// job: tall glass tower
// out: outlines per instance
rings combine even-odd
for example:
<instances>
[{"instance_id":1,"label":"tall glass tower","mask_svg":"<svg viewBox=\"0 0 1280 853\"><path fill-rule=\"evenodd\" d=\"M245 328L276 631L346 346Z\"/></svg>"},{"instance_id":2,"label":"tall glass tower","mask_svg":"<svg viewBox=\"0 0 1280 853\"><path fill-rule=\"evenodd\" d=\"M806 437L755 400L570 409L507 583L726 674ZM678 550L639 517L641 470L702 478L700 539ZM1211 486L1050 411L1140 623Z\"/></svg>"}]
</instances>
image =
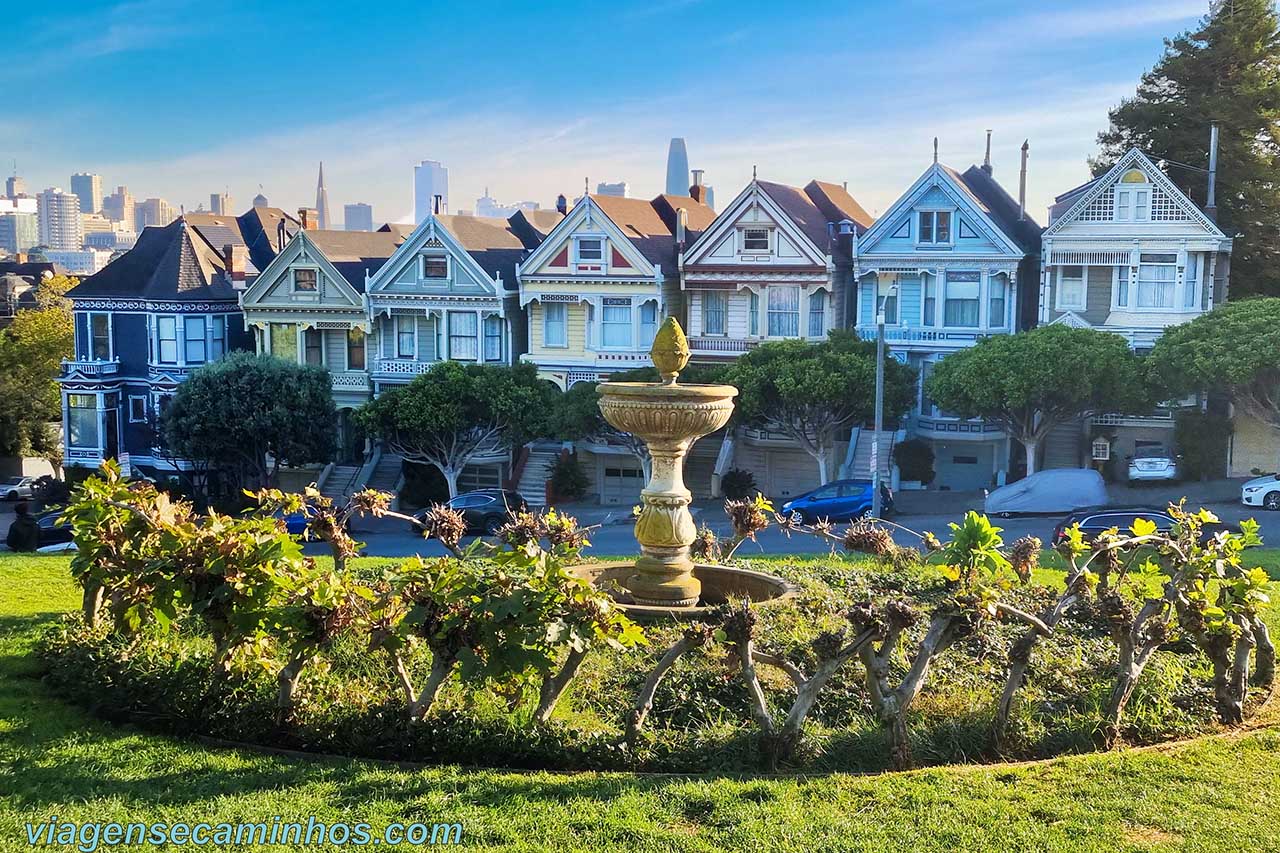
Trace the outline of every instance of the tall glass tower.
<instances>
[{"instance_id":1,"label":"tall glass tower","mask_svg":"<svg viewBox=\"0 0 1280 853\"><path fill-rule=\"evenodd\" d=\"M670 142L667 164L666 193L674 195L689 195L690 181L688 159L684 138L672 138Z\"/></svg>"}]
</instances>

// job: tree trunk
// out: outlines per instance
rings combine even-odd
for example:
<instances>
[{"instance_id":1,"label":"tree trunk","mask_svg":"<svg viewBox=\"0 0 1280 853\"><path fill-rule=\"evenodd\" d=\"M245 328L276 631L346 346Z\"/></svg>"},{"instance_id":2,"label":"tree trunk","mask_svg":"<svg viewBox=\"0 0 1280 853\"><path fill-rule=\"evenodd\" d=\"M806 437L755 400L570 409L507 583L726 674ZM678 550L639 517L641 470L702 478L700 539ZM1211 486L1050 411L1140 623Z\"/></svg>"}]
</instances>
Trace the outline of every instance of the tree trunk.
<instances>
[{"instance_id":1,"label":"tree trunk","mask_svg":"<svg viewBox=\"0 0 1280 853\"><path fill-rule=\"evenodd\" d=\"M457 483L459 472L450 466L437 466L444 477L447 483L449 498L451 499L457 497L458 493L458 488Z\"/></svg>"},{"instance_id":2,"label":"tree trunk","mask_svg":"<svg viewBox=\"0 0 1280 853\"><path fill-rule=\"evenodd\" d=\"M297 654L278 672L277 724L282 725L290 719L294 705L294 698L302 672L308 659L307 655Z\"/></svg>"},{"instance_id":3,"label":"tree trunk","mask_svg":"<svg viewBox=\"0 0 1280 853\"><path fill-rule=\"evenodd\" d=\"M895 770L905 770L914 768L914 760L905 716L906 708L898 708L892 715L889 721L888 730L892 765Z\"/></svg>"},{"instance_id":4,"label":"tree trunk","mask_svg":"<svg viewBox=\"0 0 1280 853\"><path fill-rule=\"evenodd\" d=\"M1256 643L1248 622L1241 622L1241 632L1235 644L1231 670L1231 680L1229 686L1229 704L1219 703L1219 713L1221 721L1225 724L1241 724L1244 718L1244 706L1247 696L1249 684L1250 658Z\"/></svg>"},{"instance_id":5,"label":"tree trunk","mask_svg":"<svg viewBox=\"0 0 1280 853\"><path fill-rule=\"evenodd\" d=\"M1001 696L993 726L993 730L997 751L1001 750L1007 737L1015 697L1024 682L1031 655L1042 634L1038 627L1033 626L1028 628L1015 642L1010 654L1010 669ZM1054 608L1043 621L1050 630L1054 629L1065 613L1079 597L1069 591L1055 604ZM1073 585L1072 576L1068 576L1068 586Z\"/></svg>"},{"instance_id":6,"label":"tree trunk","mask_svg":"<svg viewBox=\"0 0 1280 853\"><path fill-rule=\"evenodd\" d=\"M816 463L819 476L819 486L826 485L828 480L827 455L825 449L819 446L810 450L810 454L814 459Z\"/></svg>"},{"instance_id":7,"label":"tree trunk","mask_svg":"<svg viewBox=\"0 0 1280 853\"><path fill-rule=\"evenodd\" d=\"M1109 697L1104 713L1102 736L1104 747L1110 750L1120 738L1120 730L1124 711L1141 674L1141 669L1135 665L1122 663L1117 680Z\"/></svg>"},{"instance_id":8,"label":"tree trunk","mask_svg":"<svg viewBox=\"0 0 1280 853\"><path fill-rule=\"evenodd\" d=\"M407 706L413 707L416 699L416 693L408 667L402 656L399 652L393 652L391 656L393 669L396 674L404 695Z\"/></svg>"},{"instance_id":9,"label":"tree trunk","mask_svg":"<svg viewBox=\"0 0 1280 853\"><path fill-rule=\"evenodd\" d=\"M1270 692L1274 681L1276 656L1275 648L1266 625L1258 616L1252 616L1251 621L1251 626L1256 644L1256 661L1254 679L1258 685Z\"/></svg>"},{"instance_id":10,"label":"tree trunk","mask_svg":"<svg viewBox=\"0 0 1280 853\"><path fill-rule=\"evenodd\" d=\"M411 720L421 719L426 716L435 700L441 687L451 673L456 663L456 658L445 658L434 653L430 672L422 690L417 698L410 706L409 711Z\"/></svg>"},{"instance_id":11,"label":"tree trunk","mask_svg":"<svg viewBox=\"0 0 1280 853\"><path fill-rule=\"evenodd\" d=\"M586 658L588 651L585 647L582 651L571 649L562 669L553 676L549 673L542 681L539 704L533 716L536 721L545 723L549 720L559 700L574 677L578 669Z\"/></svg>"},{"instance_id":12,"label":"tree trunk","mask_svg":"<svg viewBox=\"0 0 1280 853\"><path fill-rule=\"evenodd\" d=\"M1037 469L1037 455L1039 443L1039 439L1034 440L1025 440L1022 442L1024 446L1026 457L1027 476L1036 473Z\"/></svg>"},{"instance_id":13,"label":"tree trunk","mask_svg":"<svg viewBox=\"0 0 1280 853\"><path fill-rule=\"evenodd\" d=\"M102 585L95 581L88 581L84 588L82 602L83 615L86 622L91 629L95 630L99 627L104 591Z\"/></svg>"},{"instance_id":14,"label":"tree trunk","mask_svg":"<svg viewBox=\"0 0 1280 853\"><path fill-rule=\"evenodd\" d=\"M670 647L647 677L628 715L626 726L626 741L633 745L645 721L652 708L656 690L667 673L683 654L703 644L704 640L692 638L686 635Z\"/></svg>"}]
</instances>

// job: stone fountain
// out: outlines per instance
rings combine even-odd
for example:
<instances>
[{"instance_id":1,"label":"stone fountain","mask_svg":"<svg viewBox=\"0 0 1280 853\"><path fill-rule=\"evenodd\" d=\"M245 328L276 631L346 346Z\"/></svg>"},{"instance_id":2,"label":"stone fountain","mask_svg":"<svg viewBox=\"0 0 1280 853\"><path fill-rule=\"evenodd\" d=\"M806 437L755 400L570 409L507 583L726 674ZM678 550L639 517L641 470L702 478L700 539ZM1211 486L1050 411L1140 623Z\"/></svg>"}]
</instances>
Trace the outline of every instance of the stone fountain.
<instances>
[{"instance_id":1,"label":"stone fountain","mask_svg":"<svg viewBox=\"0 0 1280 853\"><path fill-rule=\"evenodd\" d=\"M694 563L689 552L697 532L689 508L691 494L683 482L683 464L690 447L698 439L723 427L732 415L737 388L726 385L678 384L678 376L691 358L687 339L676 319L668 317L656 335L650 355L662 381L658 383L603 382L599 386L599 406L604 418L614 427L639 437L647 444L652 463L649 481L641 493L642 505L634 529L642 555L633 563L589 564L573 569L604 588L621 586L624 591L614 596L632 617L693 616L732 596L750 596L754 602L793 595L793 588L783 580L762 573L715 565Z\"/></svg>"}]
</instances>

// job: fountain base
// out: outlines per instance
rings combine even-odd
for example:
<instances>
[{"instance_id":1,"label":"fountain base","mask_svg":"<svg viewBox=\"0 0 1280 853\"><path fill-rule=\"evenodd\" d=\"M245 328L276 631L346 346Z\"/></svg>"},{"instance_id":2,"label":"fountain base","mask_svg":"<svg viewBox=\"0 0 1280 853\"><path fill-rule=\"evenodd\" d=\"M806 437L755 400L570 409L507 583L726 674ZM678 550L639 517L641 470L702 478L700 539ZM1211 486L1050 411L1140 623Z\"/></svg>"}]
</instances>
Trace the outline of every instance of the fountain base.
<instances>
[{"instance_id":1,"label":"fountain base","mask_svg":"<svg viewBox=\"0 0 1280 853\"><path fill-rule=\"evenodd\" d=\"M691 572L701 585L701 596L688 606L674 606L668 603L652 603L636 597L627 589L627 584L636 573L635 562L623 561L583 564L569 568L569 573L587 580L595 587L609 594L620 609L632 620L648 622L665 620L694 621L704 616L718 605L737 598L749 598L754 603L767 605L793 598L798 590L795 586L781 578L760 572L720 565L695 563Z\"/></svg>"}]
</instances>

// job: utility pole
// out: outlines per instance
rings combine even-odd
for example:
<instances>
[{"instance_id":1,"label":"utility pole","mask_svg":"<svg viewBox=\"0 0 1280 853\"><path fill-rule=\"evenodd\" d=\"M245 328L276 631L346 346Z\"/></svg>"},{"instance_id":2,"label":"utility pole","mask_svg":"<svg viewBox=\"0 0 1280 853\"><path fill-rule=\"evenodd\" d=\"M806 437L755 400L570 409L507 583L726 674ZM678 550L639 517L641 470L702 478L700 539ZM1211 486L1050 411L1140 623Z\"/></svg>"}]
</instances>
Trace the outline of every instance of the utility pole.
<instances>
[{"instance_id":1,"label":"utility pole","mask_svg":"<svg viewBox=\"0 0 1280 853\"><path fill-rule=\"evenodd\" d=\"M880 463L883 425L884 389L885 323L886 325L885 305L890 297L896 298L897 286L895 282L890 288L884 297L878 297L876 321L877 328L876 368L874 427L875 432L871 456L872 482L872 517L879 518L882 511Z\"/></svg>"}]
</instances>

